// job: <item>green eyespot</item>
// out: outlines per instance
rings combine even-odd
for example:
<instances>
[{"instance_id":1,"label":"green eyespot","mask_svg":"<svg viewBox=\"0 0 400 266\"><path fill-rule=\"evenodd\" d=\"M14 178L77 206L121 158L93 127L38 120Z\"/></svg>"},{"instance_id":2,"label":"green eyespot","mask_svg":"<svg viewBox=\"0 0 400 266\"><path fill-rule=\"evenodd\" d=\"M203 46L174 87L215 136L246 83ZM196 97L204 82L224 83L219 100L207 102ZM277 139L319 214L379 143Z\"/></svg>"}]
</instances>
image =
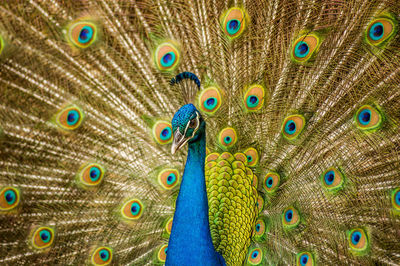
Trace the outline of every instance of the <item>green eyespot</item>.
<instances>
[{"instance_id":1,"label":"green eyespot","mask_svg":"<svg viewBox=\"0 0 400 266\"><path fill-rule=\"evenodd\" d=\"M56 124L61 128L65 130L70 131L74 130L80 127L83 121L85 116L83 112L80 108L75 105L72 105L60 110L56 116Z\"/></svg>"},{"instance_id":2,"label":"green eyespot","mask_svg":"<svg viewBox=\"0 0 400 266\"><path fill-rule=\"evenodd\" d=\"M282 214L282 221L284 228L290 229L294 228L298 226L300 222L300 216L298 210L293 207L289 207L285 209Z\"/></svg>"},{"instance_id":3,"label":"green eyespot","mask_svg":"<svg viewBox=\"0 0 400 266\"><path fill-rule=\"evenodd\" d=\"M249 251L247 259L247 265L262 265L263 260L264 252L261 248L255 247L254 248L250 248Z\"/></svg>"},{"instance_id":4,"label":"green eyespot","mask_svg":"<svg viewBox=\"0 0 400 266\"><path fill-rule=\"evenodd\" d=\"M175 69L179 63L180 59L180 53L177 47L171 42L166 42L161 44L157 47L154 55L155 63L158 69L162 71L171 71Z\"/></svg>"},{"instance_id":5,"label":"green eyespot","mask_svg":"<svg viewBox=\"0 0 400 266\"><path fill-rule=\"evenodd\" d=\"M79 170L78 175L79 183L81 184L85 187L93 187L97 186L101 183L105 173L105 169L99 164L95 163L91 163L82 166L80 172Z\"/></svg>"},{"instance_id":6,"label":"green eyespot","mask_svg":"<svg viewBox=\"0 0 400 266\"><path fill-rule=\"evenodd\" d=\"M232 7L224 13L221 17L221 25L222 29L226 35L229 39L234 39L238 37L243 33L247 26L248 21L246 12L242 9L237 7Z\"/></svg>"},{"instance_id":7,"label":"green eyespot","mask_svg":"<svg viewBox=\"0 0 400 266\"><path fill-rule=\"evenodd\" d=\"M107 265L111 263L113 255L112 249L111 248L102 246L103 247L99 247L92 253L91 260L93 265L98 266L102 265Z\"/></svg>"},{"instance_id":8,"label":"green eyespot","mask_svg":"<svg viewBox=\"0 0 400 266\"><path fill-rule=\"evenodd\" d=\"M367 42L371 45L381 47L385 45L391 39L395 36L398 30L398 23L395 17L390 14L386 16L381 17L375 19L370 22L365 32L365 38Z\"/></svg>"},{"instance_id":9,"label":"green eyespot","mask_svg":"<svg viewBox=\"0 0 400 266\"><path fill-rule=\"evenodd\" d=\"M54 240L54 229L50 227L42 226L44 227L39 227L33 230L32 233L31 242L34 248L39 249L43 249L47 248L51 246Z\"/></svg>"},{"instance_id":10,"label":"green eyespot","mask_svg":"<svg viewBox=\"0 0 400 266\"><path fill-rule=\"evenodd\" d=\"M257 84L249 87L246 92L244 96L244 103L247 111L255 111L260 110L263 106L264 104L265 90L263 86Z\"/></svg>"},{"instance_id":11,"label":"green eyespot","mask_svg":"<svg viewBox=\"0 0 400 266\"><path fill-rule=\"evenodd\" d=\"M289 140L293 140L297 138L300 134L304 128L306 122L304 117L301 115L295 114L297 115L293 115L286 117L283 123L282 129L282 133L285 138Z\"/></svg>"},{"instance_id":12,"label":"green eyespot","mask_svg":"<svg viewBox=\"0 0 400 266\"><path fill-rule=\"evenodd\" d=\"M267 193L273 193L278 189L280 182L280 175L274 172L270 172L266 174L264 178L263 186Z\"/></svg>"},{"instance_id":13,"label":"green eyespot","mask_svg":"<svg viewBox=\"0 0 400 266\"><path fill-rule=\"evenodd\" d=\"M315 265L314 263L314 259L313 255L309 252L301 252L296 255L296 265L299 266L311 266Z\"/></svg>"},{"instance_id":14,"label":"green eyespot","mask_svg":"<svg viewBox=\"0 0 400 266\"><path fill-rule=\"evenodd\" d=\"M204 90L201 93L199 97L199 104L201 111L202 111L208 114L214 114L220 107L222 103L222 98L219 89L215 87L209 87Z\"/></svg>"},{"instance_id":15,"label":"green eyespot","mask_svg":"<svg viewBox=\"0 0 400 266\"><path fill-rule=\"evenodd\" d=\"M153 136L154 138L157 142L158 143L162 145L172 142L173 137L172 134L172 127L170 123L165 121L159 121L154 124L152 132L153 132Z\"/></svg>"},{"instance_id":16,"label":"green eyespot","mask_svg":"<svg viewBox=\"0 0 400 266\"><path fill-rule=\"evenodd\" d=\"M320 38L317 34L313 33L308 33L310 34L303 35L298 38L294 43L292 48L291 55L292 61L296 62L297 63L304 63L312 59L318 50L321 43L321 39Z\"/></svg>"},{"instance_id":17,"label":"green eyespot","mask_svg":"<svg viewBox=\"0 0 400 266\"><path fill-rule=\"evenodd\" d=\"M158 181L161 186L165 189L169 190L173 188L178 184L180 176L178 171L174 169L166 169L162 171L161 171L158 176Z\"/></svg>"},{"instance_id":18,"label":"green eyespot","mask_svg":"<svg viewBox=\"0 0 400 266\"><path fill-rule=\"evenodd\" d=\"M136 220L140 218L143 213L143 205L141 201L137 199L132 199L125 202L121 209L121 213L124 218L128 220Z\"/></svg>"},{"instance_id":19,"label":"green eyespot","mask_svg":"<svg viewBox=\"0 0 400 266\"><path fill-rule=\"evenodd\" d=\"M341 189L342 189L344 182L344 176L339 170L334 167L331 167L326 170L321 176L321 181L324 188L329 192L335 192Z\"/></svg>"},{"instance_id":20,"label":"green eyespot","mask_svg":"<svg viewBox=\"0 0 400 266\"><path fill-rule=\"evenodd\" d=\"M19 189L18 189L14 187L5 187L0 190L0 213L3 211L9 211L15 209L18 205L20 201L20 194Z\"/></svg>"},{"instance_id":21,"label":"green eyespot","mask_svg":"<svg viewBox=\"0 0 400 266\"><path fill-rule=\"evenodd\" d=\"M370 105L365 105L358 109L358 110L355 115L355 120L357 127L364 131L374 131L378 129L382 126L382 120L383 122L382 114L375 108Z\"/></svg>"},{"instance_id":22,"label":"green eyespot","mask_svg":"<svg viewBox=\"0 0 400 266\"><path fill-rule=\"evenodd\" d=\"M365 230L361 228L357 228L351 230L347 232L347 236L350 250L355 254L358 255L363 255L368 251L369 245L368 235L367 235Z\"/></svg>"},{"instance_id":23,"label":"green eyespot","mask_svg":"<svg viewBox=\"0 0 400 266\"><path fill-rule=\"evenodd\" d=\"M234 128L229 127L224 129L219 133L219 135L218 139L220 144L224 147L228 148L233 146L237 141L237 134Z\"/></svg>"},{"instance_id":24,"label":"green eyespot","mask_svg":"<svg viewBox=\"0 0 400 266\"><path fill-rule=\"evenodd\" d=\"M97 36L98 32L97 27L94 22L88 21L78 21L76 22L71 24L68 29L68 41L74 46L82 49L87 48L93 44L97 39Z\"/></svg>"}]
</instances>

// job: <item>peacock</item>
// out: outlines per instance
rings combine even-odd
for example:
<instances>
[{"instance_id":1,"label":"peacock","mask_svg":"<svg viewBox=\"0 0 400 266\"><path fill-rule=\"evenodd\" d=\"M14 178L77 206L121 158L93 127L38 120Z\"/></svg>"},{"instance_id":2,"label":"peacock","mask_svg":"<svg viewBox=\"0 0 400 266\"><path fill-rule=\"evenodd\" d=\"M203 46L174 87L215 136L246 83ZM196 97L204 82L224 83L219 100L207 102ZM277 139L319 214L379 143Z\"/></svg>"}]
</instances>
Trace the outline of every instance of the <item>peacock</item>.
<instances>
[{"instance_id":1,"label":"peacock","mask_svg":"<svg viewBox=\"0 0 400 266\"><path fill-rule=\"evenodd\" d=\"M352 265L400 265L400 32L400 2L396 0L269 0L73 0L9 0L0 2L0 265Z\"/></svg>"}]
</instances>

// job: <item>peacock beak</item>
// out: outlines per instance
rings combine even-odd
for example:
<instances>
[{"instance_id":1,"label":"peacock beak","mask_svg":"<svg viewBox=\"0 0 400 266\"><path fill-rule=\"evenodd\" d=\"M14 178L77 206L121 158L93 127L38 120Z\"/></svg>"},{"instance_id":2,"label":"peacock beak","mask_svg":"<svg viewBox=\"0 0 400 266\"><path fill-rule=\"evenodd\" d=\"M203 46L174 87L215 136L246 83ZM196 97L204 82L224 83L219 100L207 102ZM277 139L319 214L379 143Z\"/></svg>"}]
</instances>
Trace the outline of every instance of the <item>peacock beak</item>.
<instances>
[{"instance_id":1,"label":"peacock beak","mask_svg":"<svg viewBox=\"0 0 400 266\"><path fill-rule=\"evenodd\" d=\"M174 134L173 140L171 148L171 153L173 154L183 146L188 140L188 138L185 138L180 132L178 128Z\"/></svg>"}]
</instances>

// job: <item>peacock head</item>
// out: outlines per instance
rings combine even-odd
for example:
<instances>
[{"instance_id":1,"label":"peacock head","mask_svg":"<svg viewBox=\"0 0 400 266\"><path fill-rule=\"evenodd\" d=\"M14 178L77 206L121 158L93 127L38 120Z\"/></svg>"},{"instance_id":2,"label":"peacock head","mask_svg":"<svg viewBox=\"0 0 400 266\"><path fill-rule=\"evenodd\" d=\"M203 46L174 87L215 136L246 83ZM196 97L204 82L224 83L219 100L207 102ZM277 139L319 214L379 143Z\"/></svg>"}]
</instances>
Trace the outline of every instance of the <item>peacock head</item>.
<instances>
[{"instance_id":1,"label":"peacock head","mask_svg":"<svg viewBox=\"0 0 400 266\"><path fill-rule=\"evenodd\" d=\"M199 136L204 133L205 126L205 122L202 117L200 113L193 104L186 104L179 109L175 114L172 120L173 141L171 149L171 153L173 154L187 143L192 143L199 139Z\"/></svg>"}]
</instances>

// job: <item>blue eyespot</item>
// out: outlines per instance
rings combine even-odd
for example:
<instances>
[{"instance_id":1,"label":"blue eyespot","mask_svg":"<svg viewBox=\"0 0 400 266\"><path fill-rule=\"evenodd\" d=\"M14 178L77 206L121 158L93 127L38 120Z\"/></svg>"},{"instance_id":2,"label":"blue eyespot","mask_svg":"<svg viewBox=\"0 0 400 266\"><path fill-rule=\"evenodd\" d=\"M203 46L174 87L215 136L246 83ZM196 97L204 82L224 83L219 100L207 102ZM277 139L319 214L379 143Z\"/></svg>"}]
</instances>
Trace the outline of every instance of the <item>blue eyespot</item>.
<instances>
[{"instance_id":1,"label":"blue eyespot","mask_svg":"<svg viewBox=\"0 0 400 266\"><path fill-rule=\"evenodd\" d=\"M105 249L104 249L99 252L99 253L101 260L106 261L109 259L110 255L109 251Z\"/></svg>"},{"instance_id":2,"label":"blue eyespot","mask_svg":"<svg viewBox=\"0 0 400 266\"><path fill-rule=\"evenodd\" d=\"M286 221L289 222L292 220L293 216L293 211L292 210L288 210L287 212L286 210L285 217Z\"/></svg>"},{"instance_id":3,"label":"blue eyespot","mask_svg":"<svg viewBox=\"0 0 400 266\"><path fill-rule=\"evenodd\" d=\"M400 189L395 195L395 200L396 204L400 206Z\"/></svg>"},{"instance_id":4,"label":"blue eyespot","mask_svg":"<svg viewBox=\"0 0 400 266\"><path fill-rule=\"evenodd\" d=\"M71 126L74 126L78 122L80 118L80 114L75 110L70 110L67 115L67 124Z\"/></svg>"},{"instance_id":5,"label":"blue eyespot","mask_svg":"<svg viewBox=\"0 0 400 266\"><path fill-rule=\"evenodd\" d=\"M250 155L247 156L247 161L250 162L254 161L253 160L253 157Z\"/></svg>"},{"instance_id":6,"label":"blue eyespot","mask_svg":"<svg viewBox=\"0 0 400 266\"><path fill-rule=\"evenodd\" d=\"M161 63L162 67L170 67L174 64L176 57L174 53L173 52L169 52L165 54L161 59Z\"/></svg>"},{"instance_id":7,"label":"blue eyespot","mask_svg":"<svg viewBox=\"0 0 400 266\"><path fill-rule=\"evenodd\" d=\"M161 132L160 136L161 140L165 141L166 140L170 139L172 134L171 129L170 127L165 127Z\"/></svg>"},{"instance_id":8,"label":"blue eyespot","mask_svg":"<svg viewBox=\"0 0 400 266\"><path fill-rule=\"evenodd\" d=\"M6 202L10 205L14 204L14 203L16 200L16 194L13 190L9 190L5 192L4 196L6 200Z\"/></svg>"},{"instance_id":9,"label":"blue eyespot","mask_svg":"<svg viewBox=\"0 0 400 266\"><path fill-rule=\"evenodd\" d=\"M328 171L325 175L324 179L326 184L328 185L332 185L335 178L335 175L334 171Z\"/></svg>"},{"instance_id":10,"label":"blue eyespot","mask_svg":"<svg viewBox=\"0 0 400 266\"><path fill-rule=\"evenodd\" d=\"M351 236L351 240L353 245L357 245L359 242L361 238L361 233L358 231L354 231Z\"/></svg>"},{"instance_id":11,"label":"blue eyespot","mask_svg":"<svg viewBox=\"0 0 400 266\"><path fill-rule=\"evenodd\" d=\"M174 184L174 183L176 180L176 175L174 173L170 173L167 178L167 184L170 185Z\"/></svg>"},{"instance_id":12,"label":"blue eyespot","mask_svg":"<svg viewBox=\"0 0 400 266\"><path fill-rule=\"evenodd\" d=\"M302 266L307 265L308 259L309 261L309 256L306 254L302 255L300 258L300 262Z\"/></svg>"},{"instance_id":13,"label":"blue eyespot","mask_svg":"<svg viewBox=\"0 0 400 266\"><path fill-rule=\"evenodd\" d=\"M230 144L232 142L232 138L230 136L226 136L224 139L224 141L226 144Z\"/></svg>"},{"instance_id":14,"label":"blue eyespot","mask_svg":"<svg viewBox=\"0 0 400 266\"><path fill-rule=\"evenodd\" d=\"M49 247L53 242L54 238L54 234L55 234L53 229L49 227L40 227L33 231L31 238L33 247L37 249L43 249Z\"/></svg>"},{"instance_id":15,"label":"blue eyespot","mask_svg":"<svg viewBox=\"0 0 400 266\"><path fill-rule=\"evenodd\" d=\"M99 178L101 174L101 170L97 167L93 166L92 168L91 166L90 173L90 179L93 181L97 181Z\"/></svg>"},{"instance_id":16,"label":"blue eyespot","mask_svg":"<svg viewBox=\"0 0 400 266\"><path fill-rule=\"evenodd\" d=\"M253 95L251 95L247 97L247 105L249 108L253 108L257 106L259 104L259 100L257 96Z\"/></svg>"},{"instance_id":17,"label":"blue eyespot","mask_svg":"<svg viewBox=\"0 0 400 266\"><path fill-rule=\"evenodd\" d=\"M88 26L84 26L81 30L79 34L79 36L78 41L83 44L87 43L92 39L93 35L93 30L92 28Z\"/></svg>"},{"instance_id":18,"label":"blue eyespot","mask_svg":"<svg viewBox=\"0 0 400 266\"><path fill-rule=\"evenodd\" d=\"M253 252L251 256L254 260L255 257L256 259L259 254L258 250L257 250L253 251Z\"/></svg>"},{"instance_id":19,"label":"blue eyespot","mask_svg":"<svg viewBox=\"0 0 400 266\"><path fill-rule=\"evenodd\" d=\"M382 38L384 34L384 27L382 23L380 22L375 22L370 28L369 32L369 36L372 40L376 41Z\"/></svg>"},{"instance_id":20,"label":"blue eyespot","mask_svg":"<svg viewBox=\"0 0 400 266\"><path fill-rule=\"evenodd\" d=\"M233 20L228 21L227 26L227 32L231 35L232 35L238 32L240 28L241 23L240 21L236 19L231 19Z\"/></svg>"},{"instance_id":21,"label":"blue eyespot","mask_svg":"<svg viewBox=\"0 0 400 266\"><path fill-rule=\"evenodd\" d=\"M295 56L299 58L303 58L307 56L309 53L309 48L307 43L300 41L300 43L299 41L295 47Z\"/></svg>"},{"instance_id":22,"label":"blue eyespot","mask_svg":"<svg viewBox=\"0 0 400 266\"><path fill-rule=\"evenodd\" d=\"M368 125L370 123L371 119L371 111L367 109L365 109L359 113L359 117L358 118L359 122L363 125Z\"/></svg>"},{"instance_id":23,"label":"blue eyespot","mask_svg":"<svg viewBox=\"0 0 400 266\"><path fill-rule=\"evenodd\" d=\"M141 206L140 208L140 206L137 202L133 202L135 203L132 203L131 208L131 212L133 216L135 216L139 214Z\"/></svg>"},{"instance_id":24,"label":"blue eyespot","mask_svg":"<svg viewBox=\"0 0 400 266\"><path fill-rule=\"evenodd\" d=\"M101 246L103 247L99 247L93 252L91 261L93 265L108 265L111 263L113 254L112 255L112 250L108 247L107 247Z\"/></svg>"},{"instance_id":25,"label":"blue eyespot","mask_svg":"<svg viewBox=\"0 0 400 266\"><path fill-rule=\"evenodd\" d=\"M294 121L292 120L290 120L286 123L285 128L285 132L290 135L294 134L296 131L296 125Z\"/></svg>"},{"instance_id":26,"label":"blue eyespot","mask_svg":"<svg viewBox=\"0 0 400 266\"><path fill-rule=\"evenodd\" d=\"M48 243L49 242L51 238L51 234L48 230L44 229L40 231L40 236L41 240L45 243Z\"/></svg>"},{"instance_id":27,"label":"blue eyespot","mask_svg":"<svg viewBox=\"0 0 400 266\"><path fill-rule=\"evenodd\" d=\"M259 232L260 230L260 226L261 228L260 224L257 224L256 227L256 231Z\"/></svg>"},{"instance_id":28,"label":"blue eyespot","mask_svg":"<svg viewBox=\"0 0 400 266\"><path fill-rule=\"evenodd\" d=\"M208 98L208 99L204 101L204 107L208 110L213 110L216 106L218 104L218 100L214 97L212 97Z\"/></svg>"},{"instance_id":29,"label":"blue eyespot","mask_svg":"<svg viewBox=\"0 0 400 266\"><path fill-rule=\"evenodd\" d=\"M271 188L273 184L273 178L272 177L268 177L266 181L266 186L269 188Z\"/></svg>"}]
</instances>

